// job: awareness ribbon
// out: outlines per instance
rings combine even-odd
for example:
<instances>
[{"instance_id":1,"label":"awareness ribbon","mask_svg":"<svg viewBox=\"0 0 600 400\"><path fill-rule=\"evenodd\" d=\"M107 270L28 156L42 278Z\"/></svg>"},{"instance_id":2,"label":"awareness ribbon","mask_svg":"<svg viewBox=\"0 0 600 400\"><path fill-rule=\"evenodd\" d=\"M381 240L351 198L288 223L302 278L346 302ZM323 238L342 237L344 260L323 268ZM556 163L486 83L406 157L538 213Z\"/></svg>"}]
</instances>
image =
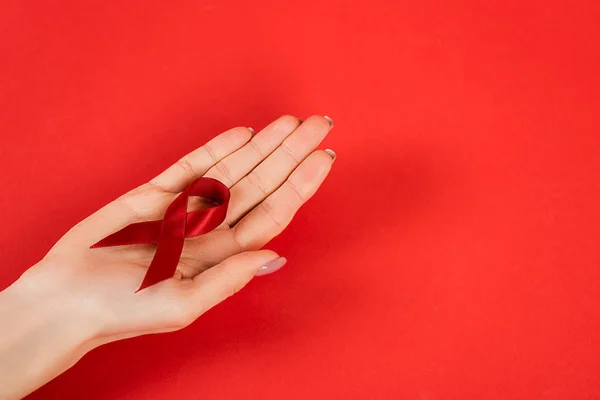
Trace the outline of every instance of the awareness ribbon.
<instances>
[{"instance_id":1,"label":"awareness ribbon","mask_svg":"<svg viewBox=\"0 0 600 400\"><path fill-rule=\"evenodd\" d=\"M162 220L158 220L133 223L95 243L91 248L98 248L123 245L146 244L157 244L157 248L154 256L138 291L166 279L173 277L180 259L185 239L204 234L213 230L224 221L227 211L230 194L229 189L223 183L211 178L199 178L194 181L174 199L167 209ZM188 200L190 196L204 197L215 204L208 208L187 212Z\"/></svg>"}]
</instances>

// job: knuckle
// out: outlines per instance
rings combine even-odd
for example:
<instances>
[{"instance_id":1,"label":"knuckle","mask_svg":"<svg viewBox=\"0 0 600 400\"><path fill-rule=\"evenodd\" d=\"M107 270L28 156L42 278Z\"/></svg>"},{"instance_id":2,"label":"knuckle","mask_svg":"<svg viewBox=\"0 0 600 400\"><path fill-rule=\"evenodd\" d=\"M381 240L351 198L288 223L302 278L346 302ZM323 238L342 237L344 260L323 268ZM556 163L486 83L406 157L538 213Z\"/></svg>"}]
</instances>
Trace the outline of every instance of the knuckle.
<instances>
[{"instance_id":1,"label":"knuckle","mask_svg":"<svg viewBox=\"0 0 600 400\"><path fill-rule=\"evenodd\" d=\"M207 144L203 146L204 149L209 156L212 161L213 164L216 164L219 160L215 153L210 144Z\"/></svg>"},{"instance_id":2,"label":"knuckle","mask_svg":"<svg viewBox=\"0 0 600 400\"><path fill-rule=\"evenodd\" d=\"M254 150L261 158L265 158L265 156L266 156L261 148L254 138L249 141L250 145Z\"/></svg>"},{"instance_id":3,"label":"knuckle","mask_svg":"<svg viewBox=\"0 0 600 400\"><path fill-rule=\"evenodd\" d=\"M177 161L176 165L177 165L188 174L191 176L195 176L196 174L194 169L190 162L185 158L182 158Z\"/></svg>"},{"instance_id":4,"label":"knuckle","mask_svg":"<svg viewBox=\"0 0 600 400\"><path fill-rule=\"evenodd\" d=\"M293 149L292 149L286 139L280 146L283 152L289 156L296 164L300 162L300 161L294 153Z\"/></svg>"},{"instance_id":5,"label":"knuckle","mask_svg":"<svg viewBox=\"0 0 600 400\"><path fill-rule=\"evenodd\" d=\"M234 180L228 167L223 161L216 163L215 167L219 172L222 176L223 178L227 180L229 184L233 184Z\"/></svg>"},{"instance_id":6,"label":"knuckle","mask_svg":"<svg viewBox=\"0 0 600 400\"><path fill-rule=\"evenodd\" d=\"M261 177L259 175L254 169L248 176L248 180L250 184L257 188L261 193L262 194L266 196L270 193Z\"/></svg>"},{"instance_id":7,"label":"knuckle","mask_svg":"<svg viewBox=\"0 0 600 400\"><path fill-rule=\"evenodd\" d=\"M120 197L115 200L115 204L121 205L125 210L133 216L136 220L140 220L143 219L142 217L134 207L132 207L127 198L122 196L123 197Z\"/></svg>"},{"instance_id":8,"label":"knuckle","mask_svg":"<svg viewBox=\"0 0 600 400\"><path fill-rule=\"evenodd\" d=\"M277 217L272 206L267 199L261 203L261 206L264 211L271 220L273 224L280 228L284 227L283 223Z\"/></svg>"},{"instance_id":9,"label":"knuckle","mask_svg":"<svg viewBox=\"0 0 600 400\"><path fill-rule=\"evenodd\" d=\"M220 269L220 273L224 275L224 287L225 297L231 297L242 289L236 278L229 270L226 266L227 265L223 265L219 267Z\"/></svg>"},{"instance_id":10,"label":"knuckle","mask_svg":"<svg viewBox=\"0 0 600 400\"><path fill-rule=\"evenodd\" d=\"M240 237L240 230L238 229L234 229L233 232L233 241L235 246L237 246L238 253L240 253L250 248L249 246L245 245Z\"/></svg>"},{"instance_id":11,"label":"knuckle","mask_svg":"<svg viewBox=\"0 0 600 400\"><path fill-rule=\"evenodd\" d=\"M294 195L296 198L296 204L299 205L304 204L307 200L306 195L300 190L295 182L291 179L289 180L288 181L288 185L290 189L290 191L294 193Z\"/></svg>"}]
</instances>

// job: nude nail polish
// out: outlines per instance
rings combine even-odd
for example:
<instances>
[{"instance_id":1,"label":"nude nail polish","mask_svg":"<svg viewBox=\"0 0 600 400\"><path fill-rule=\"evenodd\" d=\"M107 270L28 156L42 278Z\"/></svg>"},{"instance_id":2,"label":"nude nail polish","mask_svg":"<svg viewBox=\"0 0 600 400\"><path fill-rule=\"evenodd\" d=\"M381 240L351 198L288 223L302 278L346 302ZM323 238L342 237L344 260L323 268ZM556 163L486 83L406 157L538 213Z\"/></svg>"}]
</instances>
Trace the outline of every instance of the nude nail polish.
<instances>
[{"instance_id":1,"label":"nude nail polish","mask_svg":"<svg viewBox=\"0 0 600 400\"><path fill-rule=\"evenodd\" d=\"M252 135L255 135L256 134L255 130L251 127L248 127L246 128L250 131Z\"/></svg>"},{"instance_id":2,"label":"nude nail polish","mask_svg":"<svg viewBox=\"0 0 600 400\"><path fill-rule=\"evenodd\" d=\"M328 116L323 116L323 118L324 118L328 121L331 128L335 127L334 126L334 122L333 119Z\"/></svg>"},{"instance_id":3,"label":"nude nail polish","mask_svg":"<svg viewBox=\"0 0 600 400\"><path fill-rule=\"evenodd\" d=\"M278 270L286 264L287 260L285 257L279 257L269 262L260 268L255 275L256 276L260 276L269 274L274 272Z\"/></svg>"},{"instance_id":4,"label":"nude nail polish","mask_svg":"<svg viewBox=\"0 0 600 400\"><path fill-rule=\"evenodd\" d=\"M324 151L329 154L333 161L335 161L335 160L337 156L335 152L331 149L325 149Z\"/></svg>"}]
</instances>

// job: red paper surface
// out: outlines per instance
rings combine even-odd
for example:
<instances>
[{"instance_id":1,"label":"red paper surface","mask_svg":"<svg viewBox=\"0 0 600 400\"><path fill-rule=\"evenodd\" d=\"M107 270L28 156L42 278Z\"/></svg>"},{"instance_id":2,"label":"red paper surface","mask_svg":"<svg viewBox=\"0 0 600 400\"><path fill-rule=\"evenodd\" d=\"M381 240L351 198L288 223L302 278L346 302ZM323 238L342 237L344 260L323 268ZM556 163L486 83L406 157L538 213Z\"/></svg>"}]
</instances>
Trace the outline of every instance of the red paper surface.
<instances>
[{"instance_id":1,"label":"red paper surface","mask_svg":"<svg viewBox=\"0 0 600 400\"><path fill-rule=\"evenodd\" d=\"M94 350L72 369L31 396L35 399L509 399L591 399L600 397L600 61L600 3L592 0L572 1L337 1L268 2L220 1L132 2L7 0L0 5L0 167L3 193L0 197L0 287L5 287L42 256L70 226L118 195L148 179L181 156L227 128L242 124L258 129L285 112L305 117L316 112L332 116L337 124L325 144L339 153L331 177L283 235L268 245L290 260L282 271L259 279L183 331L122 341Z\"/></svg>"}]
</instances>

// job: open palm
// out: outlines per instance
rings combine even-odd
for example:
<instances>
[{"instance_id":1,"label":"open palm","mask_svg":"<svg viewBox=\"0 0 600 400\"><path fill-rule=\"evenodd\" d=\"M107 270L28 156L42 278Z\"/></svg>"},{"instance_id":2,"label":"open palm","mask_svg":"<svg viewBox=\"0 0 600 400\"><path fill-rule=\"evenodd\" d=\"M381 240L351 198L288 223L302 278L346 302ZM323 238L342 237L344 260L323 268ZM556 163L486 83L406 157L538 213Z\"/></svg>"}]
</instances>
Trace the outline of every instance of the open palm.
<instances>
[{"instance_id":1,"label":"open palm","mask_svg":"<svg viewBox=\"0 0 600 400\"><path fill-rule=\"evenodd\" d=\"M292 116L282 116L255 135L249 128L234 128L218 136L181 159L158 176L107 205L74 227L59 241L42 261L24 275L31 285L41 291L60 291L65 304L76 304L74 310L93 333L97 344L143 334L170 331L186 326L208 309L237 291L257 274L261 274L261 266L277 259L276 265L283 262L273 251L258 250L287 226L298 209L314 194L329 172L335 156L332 151L315 150L334 124L328 117L314 116L303 122ZM143 221L161 219L168 205L192 181L202 176L218 179L230 188L231 198L226 219L217 230L186 240L175 277L135 293L154 254L155 245L140 245L90 249L90 245L131 223ZM190 208L202 208L202 199L194 199L198 204L190 204Z\"/></svg>"}]
</instances>

